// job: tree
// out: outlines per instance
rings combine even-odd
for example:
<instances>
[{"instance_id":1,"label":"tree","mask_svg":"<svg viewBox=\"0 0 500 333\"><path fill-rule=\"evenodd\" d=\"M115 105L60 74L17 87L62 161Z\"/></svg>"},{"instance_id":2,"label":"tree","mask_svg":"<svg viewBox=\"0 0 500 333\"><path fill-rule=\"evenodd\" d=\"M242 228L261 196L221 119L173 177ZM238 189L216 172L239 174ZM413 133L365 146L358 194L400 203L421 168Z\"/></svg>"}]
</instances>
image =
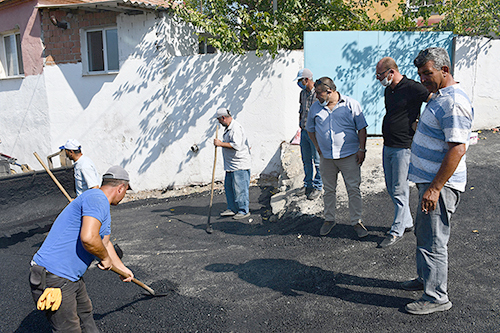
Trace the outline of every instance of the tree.
<instances>
[{"instance_id":1,"label":"tree","mask_svg":"<svg viewBox=\"0 0 500 333\"><path fill-rule=\"evenodd\" d=\"M438 2L431 0L413 0L414 7L408 8L405 1L394 0L277 0L277 10L273 11L273 0L187 0L186 4L172 6L178 18L195 26L200 31L209 36L207 42L221 51L227 51L240 54L248 50L256 50L258 55L265 49L274 55L281 49L299 49L303 47L303 31L342 31L353 30L414 31L419 29L416 25L416 19L421 17L426 21L431 15L438 14L444 18L437 24L424 29L435 31L450 31L462 35L499 35L500 23L500 0L445 0ZM392 1L399 1L399 9L390 20L383 20L375 7L376 3L386 6Z\"/></svg>"}]
</instances>

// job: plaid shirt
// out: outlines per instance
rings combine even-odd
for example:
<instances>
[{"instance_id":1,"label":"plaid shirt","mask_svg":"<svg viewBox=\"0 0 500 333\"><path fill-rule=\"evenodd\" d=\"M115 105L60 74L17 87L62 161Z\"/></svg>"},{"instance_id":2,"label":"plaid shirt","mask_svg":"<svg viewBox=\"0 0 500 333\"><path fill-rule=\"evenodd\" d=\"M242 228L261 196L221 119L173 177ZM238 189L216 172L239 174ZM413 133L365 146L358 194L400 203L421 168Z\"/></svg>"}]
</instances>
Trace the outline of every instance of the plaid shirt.
<instances>
[{"instance_id":1,"label":"plaid shirt","mask_svg":"<svg viewBox=\"0 0 500 333\"><path fill-rule=\"evenodd\" d=\"M317 100L316 97L314 87L310 92L306 89L302 89L300 93L299 104L300 102L300 110L299 108L300 118L299 125L301 129L305 128L309 109L312 104Z\"/></svg>"}]
</instances>

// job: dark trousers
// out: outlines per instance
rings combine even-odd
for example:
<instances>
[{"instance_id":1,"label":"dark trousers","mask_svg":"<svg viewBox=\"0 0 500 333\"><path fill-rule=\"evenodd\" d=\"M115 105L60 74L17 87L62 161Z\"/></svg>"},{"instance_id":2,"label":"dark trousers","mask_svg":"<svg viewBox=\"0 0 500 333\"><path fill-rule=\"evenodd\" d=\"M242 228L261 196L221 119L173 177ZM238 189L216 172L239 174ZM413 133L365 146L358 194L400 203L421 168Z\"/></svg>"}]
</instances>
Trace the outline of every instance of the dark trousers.
<instances>
[{"instance_id":1,"label":"dark trousers","mask_svg":"<svg viewBox=\"0 0 500 333\"><path fill-rule=\"evenodd\" d=\"M52 332L92 332L90 333L99 332L93 318L92 305L87 293L83 279L74 282L47 272L45 283L47 288L61 288L62 294L62 303L57 311L48 310L44 311L52 327ZM34 269L35 266L30 269L30 283L33 300L36 304L44 289L42 283L33 285L33 281L41 281L42 279L36 275L42 274L40 269Z\"/></svg>"}]
</instances>

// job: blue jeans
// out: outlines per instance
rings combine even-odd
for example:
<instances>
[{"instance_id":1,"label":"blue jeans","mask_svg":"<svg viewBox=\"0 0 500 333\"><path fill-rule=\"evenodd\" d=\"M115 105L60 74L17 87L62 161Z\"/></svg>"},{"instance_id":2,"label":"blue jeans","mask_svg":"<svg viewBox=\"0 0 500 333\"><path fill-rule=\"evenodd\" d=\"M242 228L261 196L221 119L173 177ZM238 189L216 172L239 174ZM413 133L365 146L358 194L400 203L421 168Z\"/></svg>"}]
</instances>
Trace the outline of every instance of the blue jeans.
<instances>
[{"instance_id":1,"label":"blue jeans","mask_svg":"<svg viewBox=\"0 0 500 333\"><path fill-rule=\"evenodd\" d=\"M316 189L321 191L323 186L319 167L320 161L319 155L317 151L306 130L302 128L301 133L301 138L300 143L301 153L305 176L304 179L304 186L309 188L313 187ZM317 171L313 179L313 167Z\"/></svg>"},{"instance_id":2,"label":"blue jeans","mask_svg":"<svg viewBox=\"0 0 500 333\"><path fill-rule=\"evenodd\" d=\"M425 214L421 210L420 203L425 192L429 187L429 183L417 184L419 195L419 201L415 224L415 233L417 240L416 261L418 277L424 282L424 292L422 299L436 303L442 304L449 301L447 291L448 257L447 246L450 235L450 222L452 213L454 213L458 205L460 198L460 192L445 186L441 191L436 209Z\"/></svg>"},{"instance_id":3,"label":"blue jeans","mask_svg":"<svg viewBox=\"0 0 500 333\"><path fill-rule=\"evenodd\" d=\"M389 233L396 236L403 236L405 228L409 228L413 226L413 221L410 210L409 201L409 193L410 195L408 176L408 172L411 153L410 149L404 148L395 148L384 146L383 149L383 165L385 177L386 188L394 204L394 219Z\"/></svg>"},{"instance_id":4,"label":"blue jeans","mask_svg":"<svg viewBox=\"0 0 500 333\"><path fill-rule=\"evenodd\" d=\"M224 184L227 203L227 208L232 211L236 213L240 213L245 214L249 212L249 196L250 174L250 170L237 170L232 172L226 171Z\"/></svg>"}]
</instances>

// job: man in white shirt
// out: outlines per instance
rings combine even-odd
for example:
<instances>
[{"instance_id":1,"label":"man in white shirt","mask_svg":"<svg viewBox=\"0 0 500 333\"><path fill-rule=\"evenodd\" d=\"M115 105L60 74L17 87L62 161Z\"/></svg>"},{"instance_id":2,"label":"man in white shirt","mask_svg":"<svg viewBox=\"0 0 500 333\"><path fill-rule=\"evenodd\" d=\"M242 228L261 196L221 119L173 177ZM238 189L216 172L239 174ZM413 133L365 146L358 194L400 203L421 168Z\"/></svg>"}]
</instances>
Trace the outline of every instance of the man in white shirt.
<instances>
[{"instance_id":1,"label":"man in white shirt","mask_svg":"<svg viewBox=\"0 0 500 333\"><path fill-rule=\"evenodd\" d=\"M75 139L69 139L65 144L58 149L65 149L67 155L70 160L74 161L74 169L75 187L77 196L78 196L88 189L99 188L100 183L100 179L96 168L94 164L90 158L82 155L80 143Z\"/></svg>"},{"instance_id":2,"label":"man in white shirt","mask_svg":"<svg viewBox=\"0 0 500 333\"><path fill-rule=\"evenodd\" d=\"M226 128L223 135L223 140L214 139L214 146L223 148L224 168L226 172L224 185L227 203L227 210L221 213L221 216L231 216L235 219L242 219L250 216L249 207L249 194L250 176L251 160L250 149L244 129L237 121L233 119L229 110L225 108L221 108L217 110L216 117L220 124Z\"/></svg>"}]
</instances>

